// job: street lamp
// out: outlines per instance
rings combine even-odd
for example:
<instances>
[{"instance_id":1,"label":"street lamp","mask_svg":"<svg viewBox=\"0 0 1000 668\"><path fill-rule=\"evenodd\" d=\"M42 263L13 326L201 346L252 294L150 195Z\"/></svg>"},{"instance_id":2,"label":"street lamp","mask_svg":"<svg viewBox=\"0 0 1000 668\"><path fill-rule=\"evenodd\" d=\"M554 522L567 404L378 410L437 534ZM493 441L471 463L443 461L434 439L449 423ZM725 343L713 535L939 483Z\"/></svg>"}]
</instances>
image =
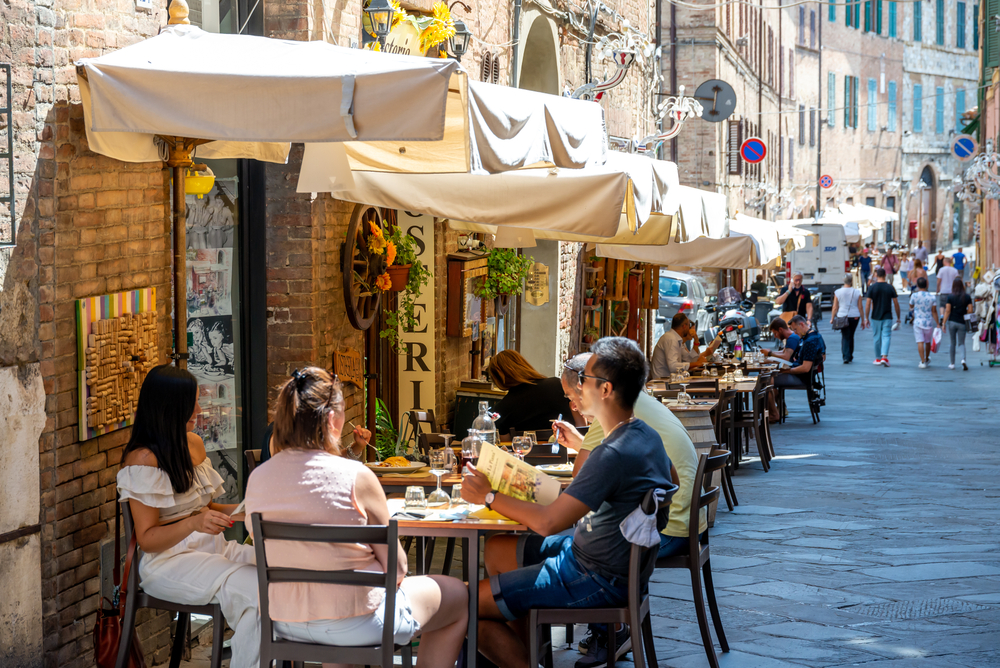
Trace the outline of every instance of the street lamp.
<instances>
[{"instance_id":1,"label":"street lamp","mask_svg":"<svg viewBox=\"0 0 1000 668\"><path fill-rule=\"evenodd\" d=\"M384 40L389 33L395 11L388 0L368 0L363 9L364 13L368 16L369 22L378 42L384 45Z\"/></svg>"},{"instance_id":2,"label":"street lamp","mask_svg":"<svg viewBox=\"0 0 1000 668\"><path fill-rule=\"evenodd\" d=\"M460 20L454 20L455 35L448 39L449 50L458 62L462 57L467 51L472 34L467 28L464 22Z\"/></svg>"},{"instance_id":3,"label":"street lamp","mask_svg":"<svg viewBox=\"0 0 1000 668\"><path fill-rule=\"evenodd\" d=\"M468 50L469 45L472 35L462 20L454 20L453 25L456 33L448 39L448 49L458 62L462 60L461 59ZM450 4L449 10L456 5L460 5L467 13L471 11L471 7L460 0L456 0Z\"/></svg>"}]
</instances>

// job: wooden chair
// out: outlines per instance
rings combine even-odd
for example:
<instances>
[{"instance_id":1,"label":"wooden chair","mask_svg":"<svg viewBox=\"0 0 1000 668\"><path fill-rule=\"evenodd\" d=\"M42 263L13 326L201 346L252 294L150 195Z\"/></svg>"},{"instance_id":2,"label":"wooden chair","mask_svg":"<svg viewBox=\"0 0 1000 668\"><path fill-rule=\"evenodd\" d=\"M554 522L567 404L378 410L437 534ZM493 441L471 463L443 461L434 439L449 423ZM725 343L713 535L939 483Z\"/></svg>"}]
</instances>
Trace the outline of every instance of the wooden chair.
<instances>
[{"instance_id":1,"label":"wooden chair","mask_svg":"<svg viewBox=\"0 0 1000 668\"><path fill-rule=\"evenodd\" d=\"M247 476L249 476L260 462L262 449L248 449L244 451L245 459L247 466Z\"/></svg>"},{"instance_id":2,"label":"wooden chair","mask_svg":"<svg viewBox=\"0 0 1000 668\"><path fill-rule=\"evenodd\" d=\"M714 398L720 395L720 378L698 378L692 377L687 384L687 393L692 396L710 397ZM672 384L671 389L679 387L679 384Z\"/></svg>"},{"instance_id":3,"label":"wooden chair","mask_svg":"<svg viewBox=\"0 0 1000 668\"><path fill-rule=\"evenodd\" d=\"M609 629L609 658L616 655L614 624L629 623L634 664L637 668L656 667L657 663L651 625L648 580L655 563L657 546L647 548L632 544L630 552L628 575L628 602L626 606L615 608L576 608L530 609L528 621L528 632L529 666L538 666L540 661L539 653L544 646L546 668L552 668L552 646L550 628L553 624L599 623L607 624ZM669 507L669 501L678 488L675 484L666 489L668 502L659 509L659 517L665 520ZM653 490L649 490L643 499L642 506L647 512L653 512ZM539 627L544 627L542 644L540 642Z\"/></svg>"},{"instance_id":4,"label":"wooden chair","mask_svg":"<svg viewBox=\"0 0 1000 668\"><path fill-rule=\"evenodd\" d=\"M734 423L735 405L738 393L734 390L724 390L720 395L718 402L711 412L715 429L716 442L729 451L734 455L730 460L729 466L733 469L737 468L740 457L736 442Z\"/></svg>"},{"instance_id":5,"label":"wooden chair","mask_svg":"<svg viewBox=\"0 0 1000 668\"><path fill-rule=\"evenodd\" d=\"M813 424L817 424L820 420L819 415L820 406L825 405L825 377L823 373L822 362L810 370L802 386L796 387L777 387L778 394L777 399L780 421L785 422L786 402L785 391L806 391L807 400Z\"/></svg>"},{"instance_id":6,"label":"wooden chair","mask_svg":"<svg viewBox=\"0 0 1000 668\"><path fill-rule=\"evenodd\" d=\"M738 506L738 501L732 481L731 471L728 465L721 469L721 487L729 510L733 511L735 506ZM718 448L711 451L709 456L713 457L728 453L726 449ZM711 481L707 478L704 483L703 488L710 486Z\"/></svg>"},{"instance_id":7,"label":"wooden chair","mask_svg":"<svg viewBox=\"0 0 1000 668\"><path fill-rule=\"evenodd\" d=\"M522 436L527 431L534 431L536 435L538 443L545 443L553 434L553 429L525 430L521 430L509 429L509 436L512 440L515 437Z\"/></svg>"},{"instance_id":8,"label":"wooden chair","mask_svg":"<svg viewBox=\"0 0 1000 668\"><path fill-rule=\"evenodd\" d=\"M757 383L751 395L750 405L747 411L736 418L733 425L737 432L737 440L741 455L743 451L744 435L746 439L746 452L749 453L749 442L751 435L756 442L762 465L765 472L769 471L770 465L770 450L766 441L768 437L767 424L768 415L767 410L767 397L769 381L769 375L762 374L757 376Z\"/></svg>"},{"instance_id":9,"label":"wooden chair","mask_svg":"<svg viewBox=\"0 0 1000 668\"><path fill-rule=\"evenodd\" d=\"M122 633L115 668L127 668L131 641L135 627L136 612L140 608L150 608L169 611L177 613L177 622L174 635L169 668L179 668L182 659L191 613L213 617L213 645L210 665L214 668L221 668L223 659L225 622L219 603L211 603L204 605L186 605L160 599L144 593L139 582L139 565L141 558L141 550L137 549L131 564L127 564L127 581L122 584L125 601L125 609L122 624ZM134 524L128 500L120 502L125 526L125 543L129 546L134 530Z\"/></svg>"},{"instance_id":10,"label":"wooden chair","mask_svg":"<svg viewBox=\"0 0 1000 668\"><path fill-rule=\"evenodd\" d=\"M687 554L679 555L657 559L656 568L679 568L688 569L691 576L697 619L708 658L711 668L719 668L719 663L714 648L705 608L705 602L702 592L702 575L716 633L723 652L729 652L729 646L725 636L715 596L710 563L709 538L707 530L699 536L700 520L700 510L718 499L720 490L717 486L705 492L705 475L724 468L731 453L722 451L723 454L701 455L693 483L694 487L689 520L689 545Z\"/></svg>"},{"instance_id":11,"label":"wooden chair","mask_svg":"<svg viewBox=\"0 0 1000 668\"><path fill-rule=\"evenodd\" d=\"M393 641L395 606L397 591L397 574L395 568L387 568L385 573L348 570L310 570L269 566L267 560L267 542L277 540L348 544L388 545L388 564L396 564L398 557L398 531L396 522L391 520L388 526L321 526L263 521L259 512L251 515L258 578L261 625L260 666L270 666L272 661L292 660L294 666L303 666L303 662L360 664L392 667L394 651L402 650L404 667L412 664L411 644L395 645ZM316 583L385 588L384 621L381 644L373 646L340 647L278 639L274 637L273 623L269 614L269 583Z\"/></svg>"}]
</instances>

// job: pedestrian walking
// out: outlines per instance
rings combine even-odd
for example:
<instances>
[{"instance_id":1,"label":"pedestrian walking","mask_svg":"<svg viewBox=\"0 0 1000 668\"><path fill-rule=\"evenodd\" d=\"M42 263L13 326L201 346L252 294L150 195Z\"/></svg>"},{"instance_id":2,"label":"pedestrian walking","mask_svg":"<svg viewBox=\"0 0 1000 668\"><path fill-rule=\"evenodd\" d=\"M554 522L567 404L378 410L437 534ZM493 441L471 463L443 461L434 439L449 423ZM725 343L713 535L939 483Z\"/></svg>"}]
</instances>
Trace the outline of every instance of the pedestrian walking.
<instances>
[{"instance_id":1,"label":"pedestrian walking","mask_svg":"<svg viewBox=\"0 0 1000 668\"><path fill-rule=\"evenodd\" d=\"M890 286L894 286L894 275L898 272L900 262L899 257L895 255L891 246L887 248L885 255L881 259L880 265L886 272L886 281Z\"/></svg>"},{"instance_id":2,"label":"pedestrian walking","mask_svg":"<svg viewBox=\"0 0 1000 668\"><path fill-rule=\"evenodd\" d=\"M919 261L925 266L926 266L929 254L927 248L923 246L923 241L918 241L918 246L914 253L914 259Z\"/></svg>"},{"instance_id":3,"label":"pedestrian walking","mask_svg":"<svg viewBox=\"0 0 1000 668\"><path fill-rule=\"evenodd\" d=\"M956 278L961 278L958 272L951 266L952 258L945 258L943 267L938 271L936 276L938 300L939 309L943 311L948 297L952 291L952 287Z\"/></svg>"},{"instance_id":4,"label":"pedestrian walking","mask_svg":"<svg viewBox=\"0 0 1000 668\"><path fill-rule=\"evenodd\" d=\"M916 289L910 297L909 302L914 314L914 335L920 359L918 367L924 370L930 362L930 350L932 338L938 318L936 298L927 291L928 282L926 277L919 277L916 284Z\"/></svg>"},{"instance_id":5,"label":"pedestrian walking","mask_svg":"<svg viewBox=\"0 0 1000 668\"><path fill-rule=\"evenodd\" d=\"M862 251L861 256L858 261L858 265L860 270L861 280L861 284L862 293L865 294L868 290L871 273L871 268L872 260L867 245Z\"/></svg>"},{"instance_id":6,"label":"pedestrian walking","mask_svg":"<svg viewBox=\"0 0 1000 668\"><path fill-rule=\"evenodd\" d=\"M938 251L937 255L936 255L934 259L933 268L936 275L944 265L946 258L942 251ZM940 291L940 285L938 285L938 291Z\"/></svg>"},{"instance_id":7,"label":"pedestrian walking","mask_svg":"<svg viewBox=\"0 0 1000 668\"><path fill-rule=\"evenodd\" d=\"M843 287L835 291L831 313L831 326L840 330L842 338L842 355L844 364L849 364L853 362L855 332L859 324L864 328L867 322L862 320L862 294L860 290L853 287L853 276L846 274Z\"/></svg>"},{"instance_id":8,"label":"pedestrian walking","mask_svg":"<svg viewBox=\"0 0 1000 668\"><path fill-rule=\"evenodd\" d=\"M890 366L888 358L893 324L892 319L892 311L894 306L896 326L900 321L900 309L898 301L898 295L894 287L886 282L886 270L879 266L876 270L876 283L871 286L866 294L864 318L871 324L874 340L874 346L875 356L874 365Z\"/></svg>"},{"instance_id":9,"label":"pedestrian walking","mask_svg":"<svg viewBox=\"0 0 1000 668\"><path fill-rule=\"evenodd\" d=\"M927 279L927 273L924 262L918 258L913 260L913 266L908 275L909 288L911 292L915 290L918 280L922 277Z\"/></svg>"},{"instance_id":10,"label":"pedestrian walking","mask_svg":"<svg viewBox=\"0 0 1000 668\"><path fill-rule=\"evenodd\" d=\"M959 357L963 370L967 371L966 357L965 338L968 327L965 316L974 310L973 300L966 291L963 278L954 278L951 294L948 296L941 322L942 329L946 328L951 342L949 369L955 369L956 353L960 353Z\"/></svg>"},{"instance_id":11,"label":"pedestrian walking","mask_svg":"<svg viewBox=\"0 0 1000 668\"><path fill-rule=\"evenodd\" d=\"M904 251L901 255L900 271L899 269L901 280L901 290L913 292L909 282L909 274L914 268L915 264L913 258Z\"/></svg>"}]
</instances>

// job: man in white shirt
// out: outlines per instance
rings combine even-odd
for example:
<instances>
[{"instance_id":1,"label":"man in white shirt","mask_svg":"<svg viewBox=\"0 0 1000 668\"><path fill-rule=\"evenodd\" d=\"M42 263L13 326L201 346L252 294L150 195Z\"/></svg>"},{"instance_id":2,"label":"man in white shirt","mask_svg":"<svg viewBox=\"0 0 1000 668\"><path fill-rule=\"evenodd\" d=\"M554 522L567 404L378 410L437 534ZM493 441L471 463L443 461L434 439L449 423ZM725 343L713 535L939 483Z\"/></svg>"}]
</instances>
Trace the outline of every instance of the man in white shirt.
<instances>
[{"instance_id":1,"label":"man in white shirt","mask_svg":"<svg viewBox=\"0 0 1000 668\"><path fill-rule=\"evenodd\" d=\"M651 365L651 378L668 378L672 373L689 370L702 366L718 346L721 341L717 336L704 352L700 351L695 327L686 314L678 313L672 318L670 331L666 332L657 343L652 354ZM693 349L688 350L687 341L693 341Z\"/></svg>"},{"instance_id":2,"label":"man in white shirt","mask_svg":"<svg viewBox=\"0 0 1000 668\"><path fill-rule=\"evenodd\" d=\"M951 294L954 280L960 276L958 271L952 266L953 260L949 257L944 258L944 266L937 272L936 281L936 286L938 297L938 302L939 308L943 308L948 298Z\"/></svg>"}]
</instances>

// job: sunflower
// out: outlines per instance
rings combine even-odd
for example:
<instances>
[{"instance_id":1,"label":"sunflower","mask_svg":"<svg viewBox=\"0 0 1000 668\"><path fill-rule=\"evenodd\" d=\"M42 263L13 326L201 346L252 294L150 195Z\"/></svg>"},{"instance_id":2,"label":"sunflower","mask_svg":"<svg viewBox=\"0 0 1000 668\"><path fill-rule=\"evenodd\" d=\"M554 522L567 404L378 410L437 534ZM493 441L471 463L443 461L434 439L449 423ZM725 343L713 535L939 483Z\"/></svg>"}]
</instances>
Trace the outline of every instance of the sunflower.
<instances>
[{"instance_id":1,"label":"sunflower","mask_svg":"<svg viewBox=\"0 0 1000 668\"><path fill-rule=\"evenodd\" d=\"M420 34L421 46L421 50L425 51L430 48L443 43L456 34L453 19L447 5L443 2L437 2L432 8L433 20L427 28Z\"/></svg>"},{"instance_id":2,"label":"sunflower","mask_svg":"<svg viewBox=\"0 0 1000 668\"><path fill-rule=\"evenodd\" d=\"M390 27L390 31L403 21L408 18L408 14L401 6L400 2L397 0L390 0L390 5L393 7L394 11L392 22Z\"/></svg>"},{"instance_id":3,"label":"sunflower","mask_svg":"<svg viewBox=\"0 0 1000 668\"><path fill-rule=\"evenodd\" d=\"M391 241L386 241L386 247L385 249L387 265L392 265L396 257L397 252L395 244Z\"/></svg>"},{"instance_id":4,"label":"sunflower","mask_svg":"<svg viewBox=\"0 0 1000 668\"><path fill-rule=\"evenodd\" d=\"M391 280L387 271L377 277L375 283L375 287L379 290L384 292L391 288Z\"/></svg>"},{"instance_id":5,"label":"sunflower","mask_svg":"<svg viewBox=\"0 0 1000 668\"><path fill-rule=\"evenodd\" d=\"M369 240L369 248L371 252L377 255L384 252L386 245L386 241L382 229L372 221L369 221L369 225L371 234Z\"/></svg>"}]
</instances>

